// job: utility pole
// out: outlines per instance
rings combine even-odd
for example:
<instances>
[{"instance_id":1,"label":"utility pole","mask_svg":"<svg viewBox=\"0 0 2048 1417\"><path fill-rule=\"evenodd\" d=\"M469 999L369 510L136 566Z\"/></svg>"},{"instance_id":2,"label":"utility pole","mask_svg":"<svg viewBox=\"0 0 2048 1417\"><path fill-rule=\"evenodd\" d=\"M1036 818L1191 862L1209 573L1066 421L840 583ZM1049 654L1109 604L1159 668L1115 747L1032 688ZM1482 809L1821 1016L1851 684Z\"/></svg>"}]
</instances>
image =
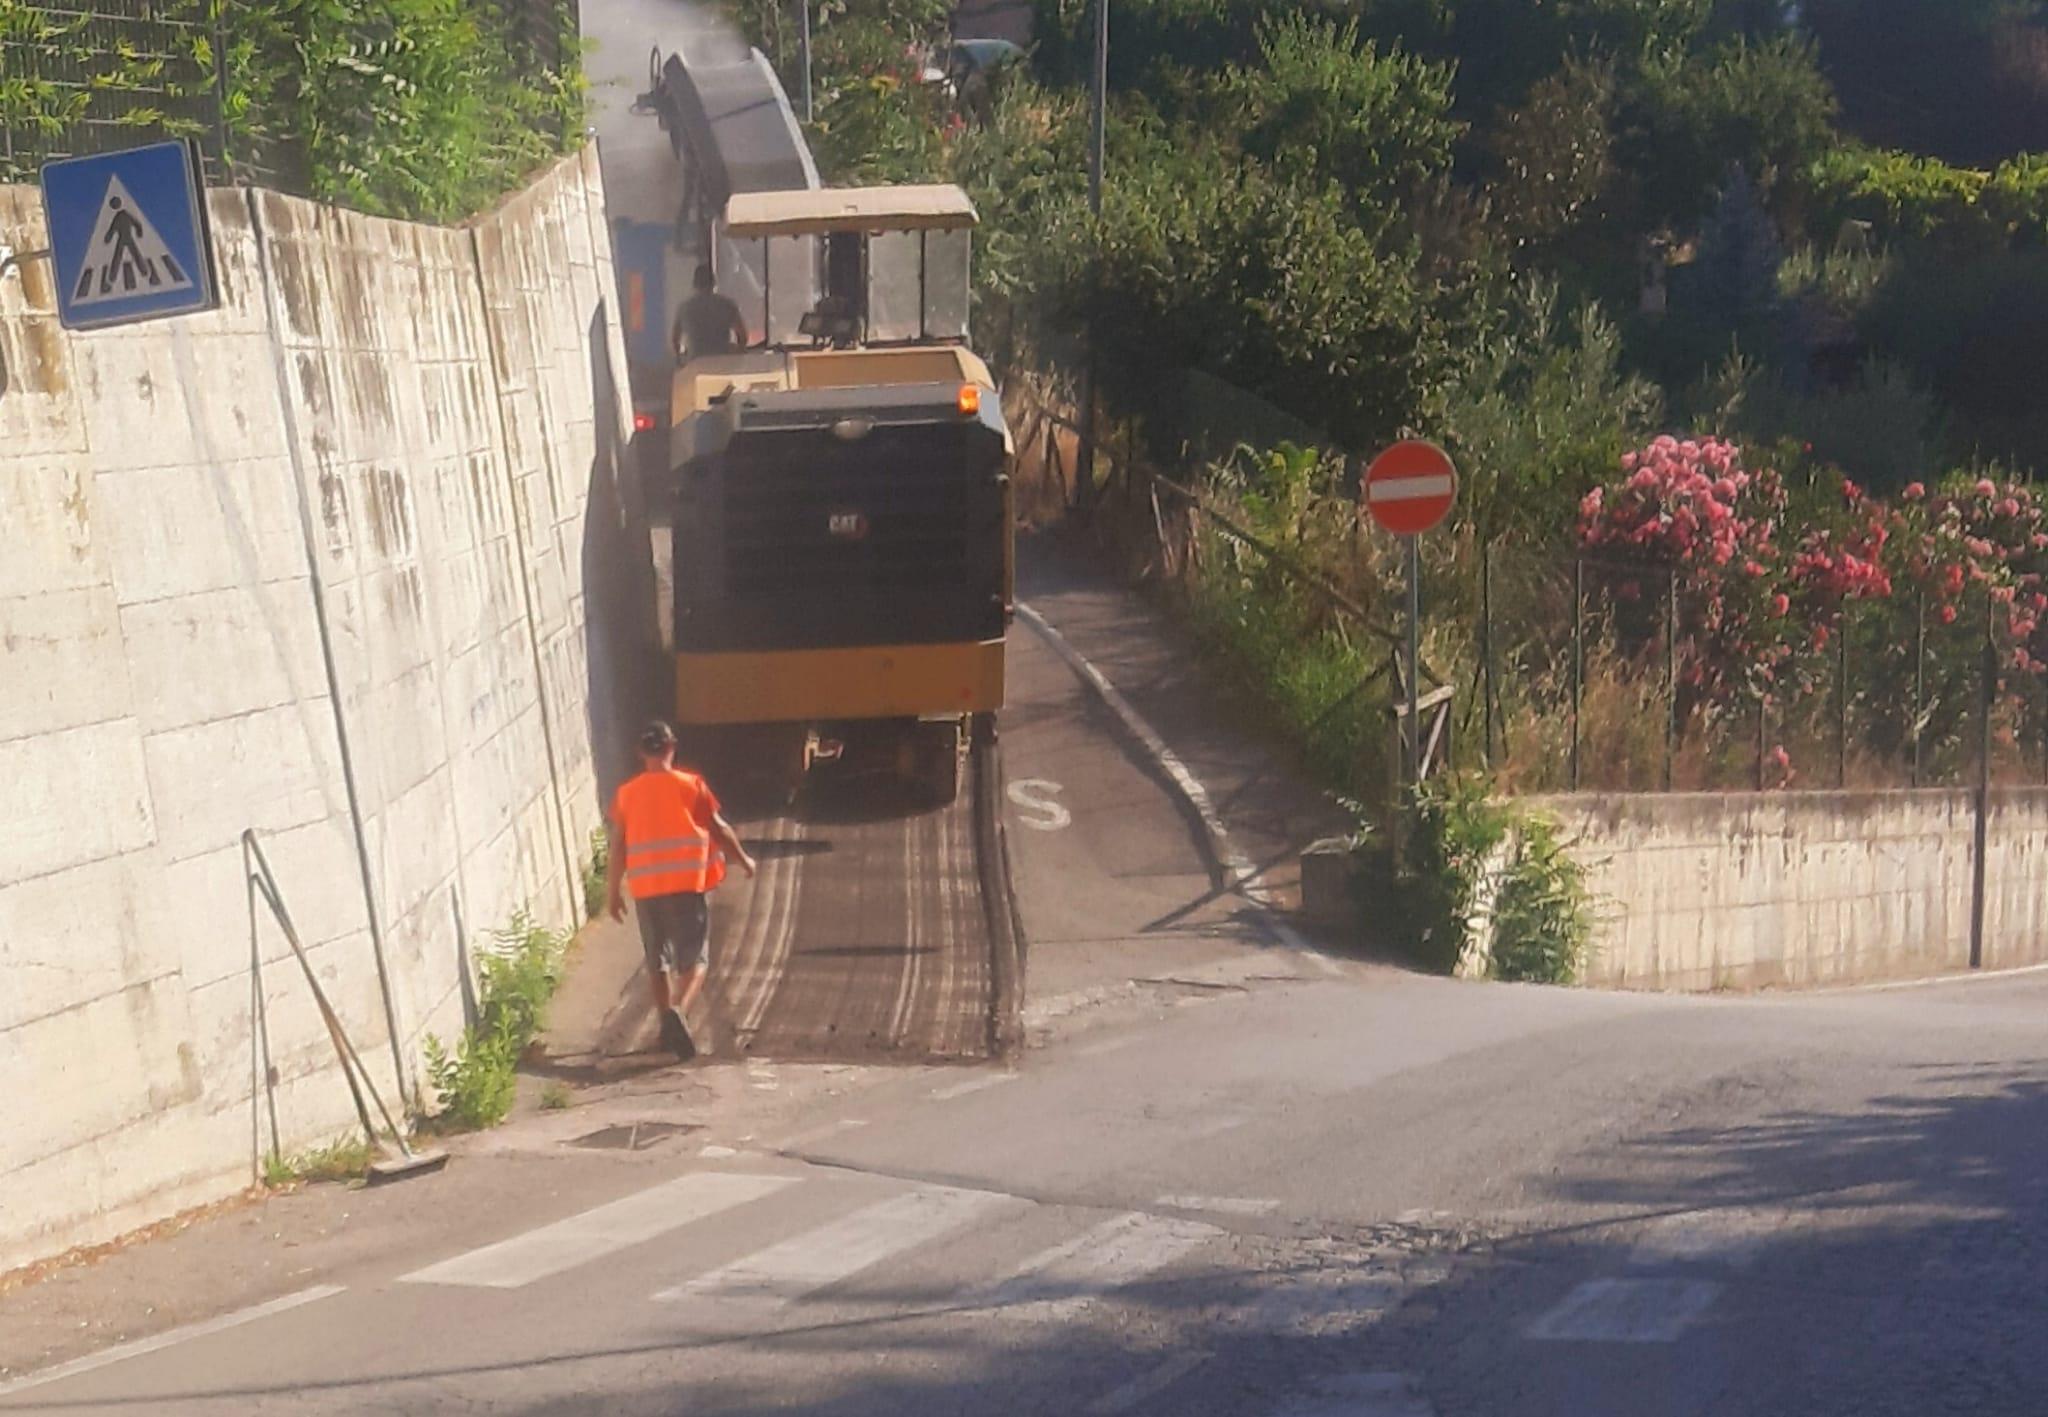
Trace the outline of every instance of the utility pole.
<instances>
[{"instance_id":1,"label":"utility pole","mask_svg":"<svg viewBox=\"0 0 2048 1417\"><path fill-rule=\"evenodd\" d=\"M799 0L800 19L799 40L801 75L800 87L802 118L805 123L813 122L813 107L810 0Z\"/></svg>"},{"instance_id":2,"label":"utility pole","mask_svg":"<svg viewBox=\"0 0 2048 1417\"><path fill-rule=\"evenodd\" d=\"M1106 139L1106 99L1109 33L1109 0L1095 0L1095 37L1091 94L1091 137L1089 159L1089 207L1092 216L1101 216ZM1092 314L1088 320L1087 349L1079 387L1079 432L1076 498L1077 508L1085 513L1093 505L1095 485L1095 447L1094 432L1096 349Z\"/></svg>"},{"instance_id":3,"label":"utility pole","mask_svg":"<svg viewBox=\"0 0 2048 1417\"><path fill-rule=\"evenodd\" d=\"M1095 11L1096 19L1092 84L1092 127L1089 178L1089 197L1091 214L1100 215L1106 140L1106 97L1108 66L1109 26L1109 0L1096 0Z\"/></svg>"}]
</instances>

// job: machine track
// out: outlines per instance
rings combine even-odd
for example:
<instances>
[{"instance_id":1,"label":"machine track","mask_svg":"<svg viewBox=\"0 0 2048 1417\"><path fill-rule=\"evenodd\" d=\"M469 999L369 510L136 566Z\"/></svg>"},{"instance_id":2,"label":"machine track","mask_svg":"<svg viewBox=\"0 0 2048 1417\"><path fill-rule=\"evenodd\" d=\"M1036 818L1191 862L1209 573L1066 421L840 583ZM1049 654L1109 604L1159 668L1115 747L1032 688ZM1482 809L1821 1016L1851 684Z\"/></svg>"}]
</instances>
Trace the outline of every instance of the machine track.
<instances>
[{"instance_id":1,"label":"machine track","mask_svg":"<svg viewBox=\"0 0 2048 1417\"><path fill-rule=\"evenodd\" d=\"M741 818L736 824L762 861L759 877L744 894L737 887L721 892L715 921L713 985L730 1054L808 1061L971 1061L1003 1056L1018 1040L1023 952L1002 826L1001 758L992 725L982 725L971 743L968 780L953 804L920 812L872 787L824 782L806 789L788 811Z\"/></svg>"}]
</instances>

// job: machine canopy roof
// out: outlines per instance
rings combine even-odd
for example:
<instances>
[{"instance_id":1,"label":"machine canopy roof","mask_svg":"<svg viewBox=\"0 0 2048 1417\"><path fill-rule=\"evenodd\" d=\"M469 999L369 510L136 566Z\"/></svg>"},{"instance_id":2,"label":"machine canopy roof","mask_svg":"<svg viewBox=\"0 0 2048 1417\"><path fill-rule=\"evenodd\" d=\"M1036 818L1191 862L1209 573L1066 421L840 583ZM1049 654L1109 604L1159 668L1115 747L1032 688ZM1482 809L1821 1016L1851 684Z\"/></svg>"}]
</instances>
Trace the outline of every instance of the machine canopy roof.
<instances>
[{"instance_id":1,"label":"machine canopy roof","mask_svg":"<svg viewBox=\"0 0 2048 1417\"><path fill-rule=\"evenodd\" d=\"M726 206L725 227L729 236L741 238L859 232L965 229L978 224L974 204L959 186L936 184L735 193Z\"/></svg>"}]
</instances>

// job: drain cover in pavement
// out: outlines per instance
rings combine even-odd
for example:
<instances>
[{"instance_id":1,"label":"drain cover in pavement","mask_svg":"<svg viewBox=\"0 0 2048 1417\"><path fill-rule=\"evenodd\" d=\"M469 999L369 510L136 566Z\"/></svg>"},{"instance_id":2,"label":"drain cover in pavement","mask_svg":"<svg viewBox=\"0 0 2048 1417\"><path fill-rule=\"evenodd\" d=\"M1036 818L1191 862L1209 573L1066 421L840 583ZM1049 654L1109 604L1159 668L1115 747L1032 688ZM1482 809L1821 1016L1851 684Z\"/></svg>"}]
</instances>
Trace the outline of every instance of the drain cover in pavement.
<instances>
[{"instance_id":1,"label":"drain cover in pavement","mask_svg":"<svg viewBox=\"0 0 2048 1417\"><path fill-rule=\"evenodd\" d=\"M574 1139L566 1144L590 1149L645 1150L676 1136L701 1129L697 1124L645 1121L613 1125Z\"/></svg>"}]
</instances>

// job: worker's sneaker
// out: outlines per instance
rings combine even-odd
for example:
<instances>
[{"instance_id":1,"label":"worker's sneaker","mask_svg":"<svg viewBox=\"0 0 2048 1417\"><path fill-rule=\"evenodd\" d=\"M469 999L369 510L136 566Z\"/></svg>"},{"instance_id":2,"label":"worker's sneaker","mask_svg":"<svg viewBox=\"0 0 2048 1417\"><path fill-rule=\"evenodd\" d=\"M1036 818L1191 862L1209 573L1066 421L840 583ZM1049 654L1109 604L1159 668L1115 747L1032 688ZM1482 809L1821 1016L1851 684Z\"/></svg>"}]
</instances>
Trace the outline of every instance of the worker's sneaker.
<instances>
[{"instance_id":1,"label":"worker's sneaker","mask_svg":"<svg viewBox=\"0 0 2048 1417\"><path fill-rule=\"evenodd\" d=\"M662 1040L664 1047L675 1053L679 1061L688 1062L696 1056L697 1050L690 1036L689 1031L681 1015L673 1009L664 1009L661 1016Z\"/></svg>"}]
</instances>

